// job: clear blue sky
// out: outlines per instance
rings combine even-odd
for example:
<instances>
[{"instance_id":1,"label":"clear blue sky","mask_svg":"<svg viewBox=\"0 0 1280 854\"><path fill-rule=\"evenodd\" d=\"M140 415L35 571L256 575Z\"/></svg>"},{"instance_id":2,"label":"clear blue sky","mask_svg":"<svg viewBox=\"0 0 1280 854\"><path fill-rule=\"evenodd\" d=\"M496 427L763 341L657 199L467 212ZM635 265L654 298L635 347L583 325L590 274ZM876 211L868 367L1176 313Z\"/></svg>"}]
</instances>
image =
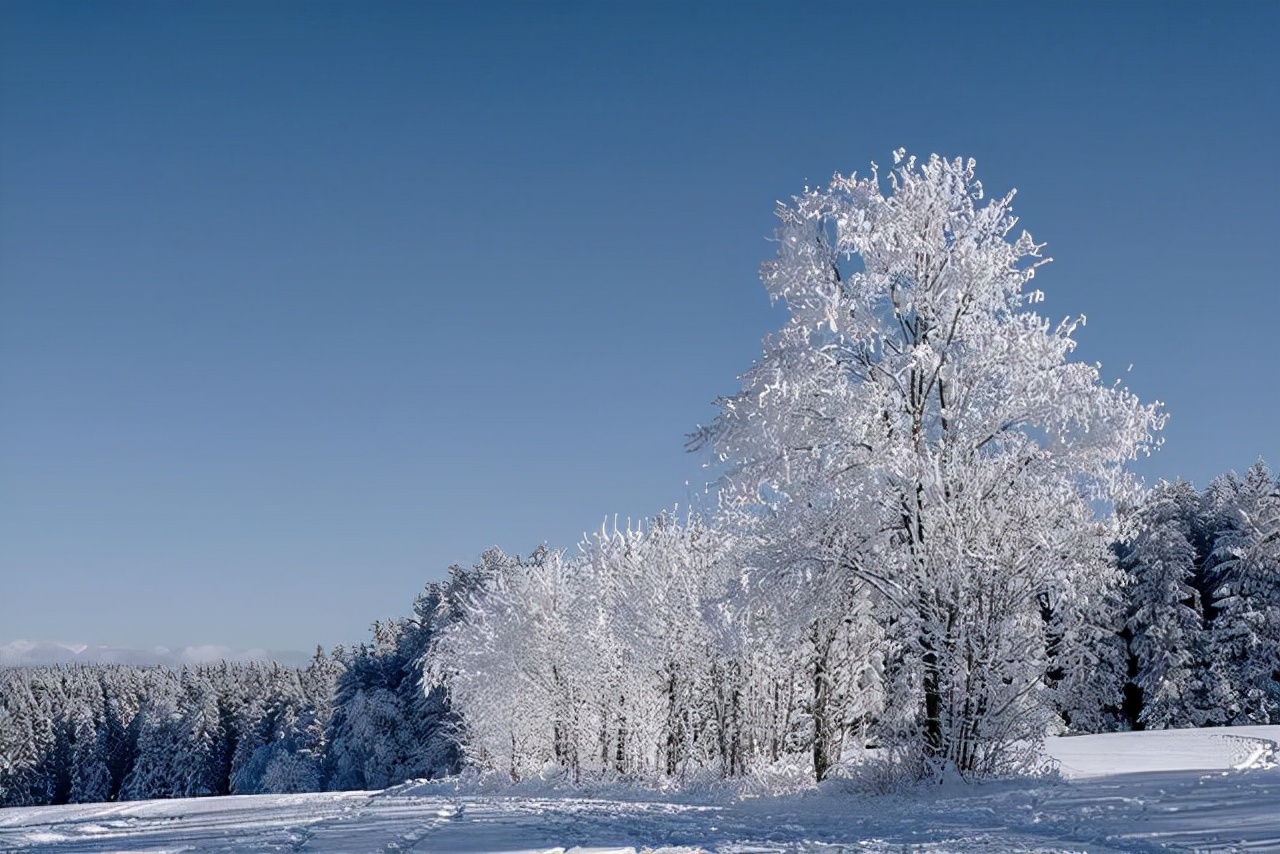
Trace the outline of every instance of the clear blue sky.
<instances>
[{"instance_id":1,"label":"clear blue sky","mask_svg":"<svg viewBox=\"0 0 1280 854\"><path fill-rule=\"evenodd\" d=\"M660 4L22 3L0 3L0 641L23 638L139 646L213 643L298 649L363 639L373 618L405 613L422 585L493 544L524 554L543 541L566 547L608 515L642 517L700 491L704 473L682 442L757 355L761 335L780 324L755 274L770 248L774 200L907 149L973 157L992 192L1018 187L1021 222L1057 260L1037 278L1047 315L1088 314L1079 355L1171 411L1166 448L1140 469L1147 476L1206 480L1261 456L1280 464L1280 301L1277 274L1280 4Z\"/></svg>"}]
</instances>

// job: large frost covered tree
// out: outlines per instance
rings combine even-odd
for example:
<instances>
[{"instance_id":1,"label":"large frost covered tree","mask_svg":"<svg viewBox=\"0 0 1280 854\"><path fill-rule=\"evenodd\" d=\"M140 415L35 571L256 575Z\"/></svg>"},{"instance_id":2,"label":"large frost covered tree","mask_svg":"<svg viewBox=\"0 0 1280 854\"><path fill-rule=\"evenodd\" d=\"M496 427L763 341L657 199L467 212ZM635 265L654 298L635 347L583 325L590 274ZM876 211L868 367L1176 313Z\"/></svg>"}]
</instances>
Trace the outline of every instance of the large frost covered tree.
<instances>
[{"instance_id":1,"label":"large frost covered tree","mask_svg":"<svg viewBox=\"0 0 1280 854\"><path fill-rule=\"evenodd\" d=\"M922 163L898 151L886 184L873 166L870 177L840 177L779 207L778 256L761 269L770 297L785 302L790 319L764 341L762 358L744 375L741 392L722 400L716 421L693 436L693 447L708 447L729 467L722 501L766 539L770 520L784 520L785 565L760 565L756 572L787 571L806 565L840 573L853 601L861 588L871 591L894 659L885 663L881 738L927 774L949 766L970 777L1008 769L1020 756L1014 745L1038 742L1054 714L1101 702L1079 699L1081 678L1067 697L1053 674L1083 672L1095 609L1116 579L1106 547L1112 532L1096 511L1132 486L1125 463L1151 447L1164 419L1157 405L1143 405L1127 389L1102 382L1098 366L1070 361L1078 321L1053 325L1028 307L1042 296L1026 287L1046 259L1027 233L1013 237L1012 194L987 200L970 161L932 157Z\"/></svg>"}]
</instances>

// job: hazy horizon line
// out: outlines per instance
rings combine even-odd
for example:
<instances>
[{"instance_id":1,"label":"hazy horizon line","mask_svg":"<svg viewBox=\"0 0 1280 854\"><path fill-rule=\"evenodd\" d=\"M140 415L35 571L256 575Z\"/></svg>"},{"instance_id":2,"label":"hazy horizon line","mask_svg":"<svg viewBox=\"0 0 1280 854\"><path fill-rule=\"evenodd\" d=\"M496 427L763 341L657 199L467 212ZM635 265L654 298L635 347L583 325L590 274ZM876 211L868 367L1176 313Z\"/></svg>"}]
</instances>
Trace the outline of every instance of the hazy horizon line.
<instances>
[{"instance_id":1,"label":"hazy horizon line","mask_svg":"<svg viewBox=\"0 0 1280 854\"><path fill-rule=\"evenodd\" d=\"M221 661L272 661L291 666L305 665L315 653L296 650L276 650L259 647L236 647L219 644L189 645L171 648L166 646L137 647L62 641L20 639L0 643L0 666L32 666L66 664L117 664L141 666L161 665L174 666L206 664Z\"/></svg>"}]
</instances>

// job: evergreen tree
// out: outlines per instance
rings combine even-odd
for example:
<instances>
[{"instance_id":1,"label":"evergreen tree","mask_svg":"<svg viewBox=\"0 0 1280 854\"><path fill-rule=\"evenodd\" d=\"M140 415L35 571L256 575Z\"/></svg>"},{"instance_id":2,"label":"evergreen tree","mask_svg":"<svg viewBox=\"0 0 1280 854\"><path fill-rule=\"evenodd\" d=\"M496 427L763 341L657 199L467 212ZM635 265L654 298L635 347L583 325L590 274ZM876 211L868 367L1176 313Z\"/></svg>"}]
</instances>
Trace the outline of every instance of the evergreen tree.
<instances>
[{"instance_id":1,"label":"evergreen tree","mask_svg":"<svg viewBox=\"0 0 1280 854\"><path fill-rule=\"evenodd\" d=\"M1280 723L1280 484L1261 459L1236 483L1235 500L1228 515L1229 524L1216 541L1213 574L1216 615L1211 629L1215 659L1221 668L1221 680L1231 687L1234 701L1230 723Z\"/></svg>"},{"instance_id":2,"label":"evergreen tree","mask_svg":"<svg viewBox=\"0 0 1280 854\"><path fill-rule=\"evenodd\" d=\"M1131 520L1132 534L1121 550L1121 566L1127 575L1126 591L1129 604L1125 626L1132 661L1133 685L1142 708L1134 725L1159 729L1178 726L1201 725L1211 719L1212 710L1207 707L1204 674L1208 640L1197 589L1193 585L1198 557L1191 541L1199 498L1189 484L1160 482L1151 492Z\"/></svg>"},{"instance_id":3,"label":"evergreen tree","mask_svg":"<svg viewBox=\"0 0 1280 854\"><path fill-rule=\"evenodd\" d=\"M180 761L188 753L187 732L177 708L175 698L160 695L147 698L135 719L134 729L137 733L137 758L133 767L125 777L120 794L121 800L142 800L160 798L184 797L188 794L188 778Z\"/></svg>"},{"instance_id":4,"label":"evergreen tree","mask_svg":"<svg viewBox=\"0 0 1280 854\"><path fill-rule=\"evenodd\" d=\"M109 800L111 793L111 774L107 761L101 723L95 720L87 698L78 698L71 705L66 724L71 742L69 803L101 802Z\"/></svg>"}]
</instances>

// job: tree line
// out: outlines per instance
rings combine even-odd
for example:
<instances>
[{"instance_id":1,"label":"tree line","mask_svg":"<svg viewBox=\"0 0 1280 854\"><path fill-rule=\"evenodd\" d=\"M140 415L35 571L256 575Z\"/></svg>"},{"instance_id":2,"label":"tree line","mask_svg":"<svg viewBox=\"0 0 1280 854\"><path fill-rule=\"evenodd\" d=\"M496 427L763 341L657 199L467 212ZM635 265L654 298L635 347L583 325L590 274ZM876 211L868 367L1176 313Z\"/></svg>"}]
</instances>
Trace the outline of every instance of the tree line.
<instances>
[{"instance_id":1,"label":"tree line","mask_svg":"<svg viewBox=\"0 0 1280 854\"><path fill-rule=\"evenodd\" d=\"M789 314L709 423L688 442L721 469L714 508L702 515L668 512L636 525L605 527L570 552L541 547L523 559L493 548L420 596L412 618L375 626L374 643L318 661L303 674L268 679L288 713L238 702L241 680L264 679L253 667L149 677L161 699L129 701L190 743L179 786L154 785L167 794L209 794L293 786L372 787L467 766L514 781L545 774L662 784L709 778L803 772L818 781L861 764L902 779L978 778L1033 770L1048 733L1280 721L1280 485L1261 461L1242 478L1224 474L1200 494L1183 482L1142 489L1129 464L1158 446L1166 414L1072 356L1083 317L1052 323L1034 309L1044 296L1030 284L1048 260L1012 214L1013 193L988 199L971 160L910 157L899 151L891 170L836 178L778 206L777 257L763 266L760 278ZM3 717L1 781L16 779L47 755L72 756L82 712L60 711L62 722L30 736ZM66 684L60 696L95 695L80 671L54 670L40 678ZM306 692L312 670L328 672L335 691L325 703ZM85 705L94 723L111 719L103 690ZM17 743L42 745L13 762ZM188 690L195 673L214 687ZM124 771L116 795L133 793ZM57 796L74 797L59 777Z\"/></svg>"},{"instance_id":2,"label":"tree line","mask_svg":"<svg viewBox=\"0 0 1280 854\"><path fill-rule=\"evenodd\" d=\"M894 646L858 609L800 583L786 602L764 580L735 573L734 542L698 518L666 513L640 525L600 531L571 555L541 547L524 559L490 548L471 568L453 567L448 582L426 586L409 617L375 623L371 642L316 655L306 669L259 662L209 664L179 669L95 664L0 669L0 806L388 787L406 780L455 774L466 764L517 780L555 770L575 779L625 779L643 783L751 774L790 764L823 779L839 761L875 756L895 726L885 680L896 668ZM1121 580L1098 614L1106 617L1074 674L1047 671L1041 689L1055 696L1057 732L1280 723L1280 482L1260 460L1242 477L1226 472L1199 493L1187 482L1160 482L1137 504L1121 508L1112 555Z\"/></svg>"},{"instance_id":3,"label":"tree line","mask_svg":"<svg viewBox=\"0 0 1280 854\"><path fill-rule=\"evenodd\" d=\"M372 641L326 654L319 648L307 668L291 668L268 662L224 662L178 669L119 665L68 665L0 669L0 806L49 804L237 794L309 792L330 789L380 789L411 778L439 776L459 770L455 719L442 692L422 692L422 656L444 585L430 585L415 604L414 616L375 623Z\"/></svg>"}]
</instances>

